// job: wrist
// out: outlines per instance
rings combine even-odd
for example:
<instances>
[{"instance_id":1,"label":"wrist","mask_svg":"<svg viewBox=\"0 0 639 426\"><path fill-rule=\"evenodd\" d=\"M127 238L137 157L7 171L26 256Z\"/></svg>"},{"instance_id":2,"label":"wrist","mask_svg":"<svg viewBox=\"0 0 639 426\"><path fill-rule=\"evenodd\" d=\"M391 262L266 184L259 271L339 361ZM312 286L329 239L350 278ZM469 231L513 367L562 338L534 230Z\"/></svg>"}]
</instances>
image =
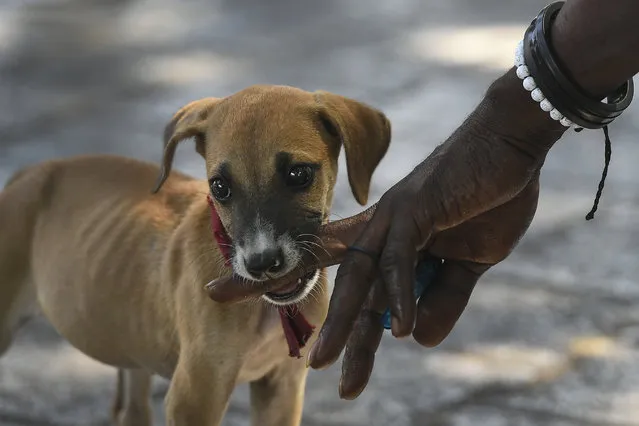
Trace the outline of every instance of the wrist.
<instances>
[{"instance_id":1,"label":"wrist","mask_svg":"<svg viewBox=\"0 0 639 426\"><path fill-rule=\"evenodd\" d=\"M544 112L523 87L521 81L517 76L514 67L497 79L489 88L484 98L473 114L473 118L478 121L492 132L506 139L530 155L539 156L544 156L548 151L567 129Z\"/></svg>"}]
</instances>

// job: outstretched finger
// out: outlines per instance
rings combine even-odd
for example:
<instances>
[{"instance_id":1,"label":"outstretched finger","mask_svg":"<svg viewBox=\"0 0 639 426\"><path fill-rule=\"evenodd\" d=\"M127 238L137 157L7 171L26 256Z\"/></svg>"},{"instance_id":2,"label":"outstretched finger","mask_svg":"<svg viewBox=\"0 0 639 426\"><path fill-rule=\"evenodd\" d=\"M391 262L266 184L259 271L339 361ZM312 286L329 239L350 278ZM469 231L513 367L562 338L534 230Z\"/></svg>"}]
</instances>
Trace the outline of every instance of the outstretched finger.
<instances>
[{"instance_id":1,"label":"outstretched finger","mask_svg":"<svg viewBox=\"0 0 639 426\"><path fill-rule=\"evenodd\" d=\"M375 355L381 341L383 333L382 315L387 305L385 291L381 280L377 280L370 292L365 306L360 312L346 346L342 366L342 371L339 389L340 397L344 399L354 399L358 397L367 385L374 366Z\"/></svg>"},{"instance_id":2,"label":"outstretched finger","mask_svg":"<svg viewBox=\"0 0 639 426\"><path fill-rule=\"evenodd\" d=\"M471 262L453 261L444 261L439 270L434 282L425 290L418 303L416 324L413 332L413 336L417 342L426 347L434 347L441 343L449 334L465 309L475 286L479 278L491 266Z\"/></svg>"},{"instance_id":3,"label":"outstretched finger","mask_svg":"<svg viewBox=\"0 0 639 426\"><path fill-rule=\"evenodd\" d=\"M314 368L323 368L335 362L341 353L373 283L378 276L377 255L382 249L384 245L388 228L388 219L379 208L358 240L351 246L337 272L334 289L330 302L327 316L318 338L309 355L309 365Z\"/></svg>"},{"instance_id":4,"label":"outstretched finger","mask_svg":"<svg viewBox=\"0 0 639 426\"><path fill-rule=\"evenodd\" d=\"M418 256L416 239L419 231L415 226L414 221L404 219L396 220L391 224L384 249L379 263L380 273L383 279L388 297L388 304L391 314L391 324L392 332L395 337L402 337L410 335L414 328L415 316L415 297L414 292L415 272Z\"/></svg>"}]
</instances>

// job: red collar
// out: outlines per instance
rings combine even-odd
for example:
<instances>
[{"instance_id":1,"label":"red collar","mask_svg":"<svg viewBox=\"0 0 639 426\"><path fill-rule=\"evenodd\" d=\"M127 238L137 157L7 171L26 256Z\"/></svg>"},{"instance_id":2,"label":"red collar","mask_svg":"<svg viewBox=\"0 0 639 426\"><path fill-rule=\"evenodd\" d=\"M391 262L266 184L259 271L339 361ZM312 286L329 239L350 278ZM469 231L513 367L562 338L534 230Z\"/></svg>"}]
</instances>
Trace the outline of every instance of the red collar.
<instances>
[{"instance_id":1,"label":"red collar","mask_svg":"<svg viewBox=\"0 0 639 426\"><path fill-rule=\"evenodd\" d=\"M308 322L296 305L291 305L278 308L282 326L287 343L289 347L289 356L299 358L301 358L300 349L304 347L312 335L315 327ZM225 259L225 265L231 266L231 248L232 242L225 229L217 212L213 200L209 194L207 198L211 214L212 231L219 248Z\"/></svg>"}]
</instances>

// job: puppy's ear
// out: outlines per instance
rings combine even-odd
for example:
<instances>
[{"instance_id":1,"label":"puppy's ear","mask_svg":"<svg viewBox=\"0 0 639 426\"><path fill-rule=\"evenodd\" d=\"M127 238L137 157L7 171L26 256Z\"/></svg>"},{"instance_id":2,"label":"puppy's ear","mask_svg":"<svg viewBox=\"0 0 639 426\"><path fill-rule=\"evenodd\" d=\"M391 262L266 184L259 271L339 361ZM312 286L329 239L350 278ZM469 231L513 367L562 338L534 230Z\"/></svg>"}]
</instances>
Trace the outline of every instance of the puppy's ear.
<instances>
[{"instance_id":1,"label":"puppy's ear","mask_svg":"<svg viewBox=\"0 0 639 426\"><path fill-rule=\"evenodd\" d=\"M385 154L390 143L391 135L391 127L390 122L382 112L369 106L354 100L327 92L315 91L316 99L322 107L320 111L320 117L328 133L339 139L345 151L349 181L355 199L363 206L367 203L369 194L370 182L374 171Z\"/></svg>"},{"instance_id":2,"label":"puppy's ear","mask_svg":"<svg viewBox=\"0 0 639 426\"><path fill-rule=\"evenodd\" d=\"M207 119L215 107L221 100L217 98L206 98L189 103L178 110L166 126L164 132L164 151L160 174L152 193L157 193L160 189L168 177L170 173L175 152L178 144L182 141L189 138L195 138L196 151L204 157L205 155L205 135L207 124Z\"/></svg>"}]
</instances>

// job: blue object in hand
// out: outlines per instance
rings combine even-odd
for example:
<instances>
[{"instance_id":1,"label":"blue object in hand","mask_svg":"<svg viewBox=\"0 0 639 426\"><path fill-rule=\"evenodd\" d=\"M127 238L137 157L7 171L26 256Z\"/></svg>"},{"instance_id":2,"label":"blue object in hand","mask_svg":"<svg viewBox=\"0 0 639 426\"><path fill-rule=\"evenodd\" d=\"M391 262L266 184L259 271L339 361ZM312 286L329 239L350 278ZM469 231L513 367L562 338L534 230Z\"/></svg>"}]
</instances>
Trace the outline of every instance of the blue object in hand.
<instances>
[{"instance_id":1,"label":"blue object in hand","mask_svg":"<svg viewBox=\"0 0 639 426\"><path fill-rule=\"evenodd\" d=\"M434 279L442 262L441 260L433 257L427 257L419 262L416 268L416 278L414 286L414 296L417 302L427 287ZM382 316L382 321L384 328L388 330L391 329L391 314L390 309L387 309Z\"/></svg>"}]
</instances>

